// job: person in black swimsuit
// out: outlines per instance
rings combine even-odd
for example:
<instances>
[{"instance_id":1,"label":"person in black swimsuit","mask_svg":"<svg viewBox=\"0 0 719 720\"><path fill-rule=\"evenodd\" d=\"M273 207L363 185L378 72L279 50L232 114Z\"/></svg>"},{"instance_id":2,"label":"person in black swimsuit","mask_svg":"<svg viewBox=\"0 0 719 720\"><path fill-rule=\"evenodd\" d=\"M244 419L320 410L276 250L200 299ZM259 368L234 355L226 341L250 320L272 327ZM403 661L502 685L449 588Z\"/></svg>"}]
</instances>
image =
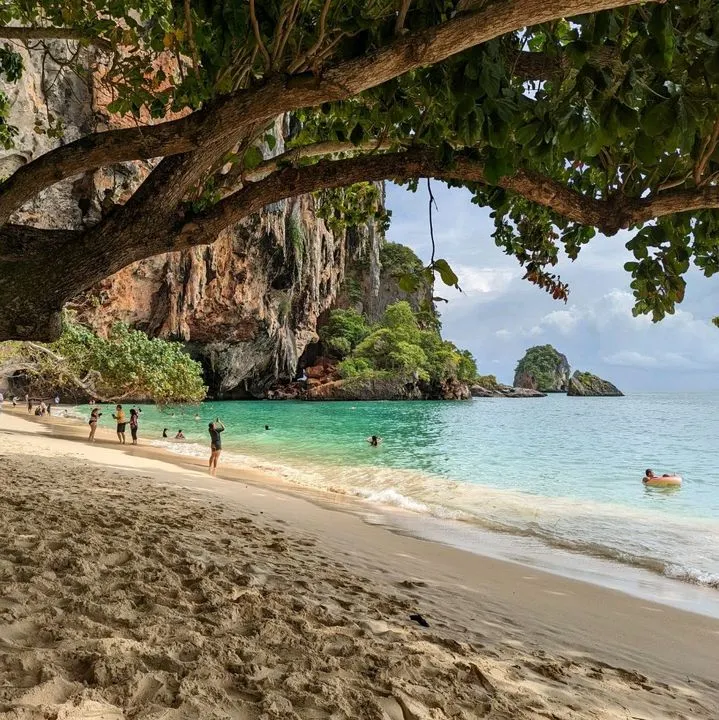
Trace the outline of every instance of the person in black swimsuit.
<instances>
[{"instance_id":1,"label":"person in black swimsuit","mask_svg":"<svg viewBox=\"0 0 719 720\"><path fill-rule=\"evenodd\" d=\"M221 433L226 429L220 420L217 417L214 422L209 423L208 427L211 440L211 454L209 460L209 469L211 475L215 475L218 461L222 448L222 444Z\"/></svg>"}]
</instances>

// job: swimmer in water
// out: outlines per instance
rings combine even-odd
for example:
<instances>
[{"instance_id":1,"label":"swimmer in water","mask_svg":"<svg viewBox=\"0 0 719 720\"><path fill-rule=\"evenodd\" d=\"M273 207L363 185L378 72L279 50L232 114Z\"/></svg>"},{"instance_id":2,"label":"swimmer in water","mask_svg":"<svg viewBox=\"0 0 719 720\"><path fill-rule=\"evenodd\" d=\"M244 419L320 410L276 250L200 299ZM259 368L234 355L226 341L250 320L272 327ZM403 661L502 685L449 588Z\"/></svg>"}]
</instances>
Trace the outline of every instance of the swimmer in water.
<instances>
[{"instance_id":1,"label":"swimmer in water","mask_svg":"<svg viewBox=\"0 0 719 720\"><path fill-rule=\"evenodd\" d=\"M379 437L375 435L370 436L372 437L367 438L367 441L371 446L376 447L382 442L382 438Z\"/></svg>"}]
</instances>

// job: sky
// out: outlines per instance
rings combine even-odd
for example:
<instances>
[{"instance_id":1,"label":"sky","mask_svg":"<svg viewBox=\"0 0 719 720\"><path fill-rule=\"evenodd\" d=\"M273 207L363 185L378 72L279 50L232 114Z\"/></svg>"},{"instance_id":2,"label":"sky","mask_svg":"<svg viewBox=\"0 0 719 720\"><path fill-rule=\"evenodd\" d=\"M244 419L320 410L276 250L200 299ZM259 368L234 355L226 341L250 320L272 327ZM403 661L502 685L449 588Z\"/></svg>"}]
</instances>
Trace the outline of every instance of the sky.
<instances>
[{"instance_id":1,"label":"sky","mask_svg":"<svg viewBox=\"0 0 719 720\"><path fill-rule=\"evenodd\" d=\"M439 208L433 212L437 258L445 257L460 278L461 293L442 284L438 277L434 292L450 302L438 304L445 338L474 353L481 374L495 374L500 381L511 383L516 364L528 347L549 343L566 355L573 370L590 371L612 382L624 391L694 391L719 389L719 329L711 325L711 318L719 314L719 276L706 278L694 268L688 275L685 299L674 314L655 324L649 317L632 317L631 278L622 266L633 258L624 246L631 235L622 232L611 238L598 235L583 249L575 263L563 256L555 271L571 286L568 302L557 301L522 278L523 272L517 261L495 246L491 236L493 226L488 211L471 204L469 192L433 182L432 189ZM426 264L431 255L426 184L414 193L388 182L386 203L393 216L387 239L410 246Z\"/></svg>"}]
</instances>

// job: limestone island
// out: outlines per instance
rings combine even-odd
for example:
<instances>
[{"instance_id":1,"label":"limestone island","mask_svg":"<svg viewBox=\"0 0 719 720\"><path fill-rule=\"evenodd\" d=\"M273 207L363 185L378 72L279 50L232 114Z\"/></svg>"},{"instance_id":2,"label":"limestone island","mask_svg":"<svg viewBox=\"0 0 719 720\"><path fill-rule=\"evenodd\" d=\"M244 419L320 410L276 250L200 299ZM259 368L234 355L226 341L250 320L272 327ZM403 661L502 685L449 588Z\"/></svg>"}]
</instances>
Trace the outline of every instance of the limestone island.
<instances>
[{"instance_id":1,"label":"limestone island","mask_svg":"<svg viewBox=\"0 0 719 720\"><path fill-rule=\"evenodd\" d=\"M544 393L565 393L569 396L623 396L622 392L610 382L588 372L575 371L572 375L570 365L566 356L558 351L551 344L530 347L516 365L514 380L515 391L523 390Z\"/></svg>"}]
</instances>

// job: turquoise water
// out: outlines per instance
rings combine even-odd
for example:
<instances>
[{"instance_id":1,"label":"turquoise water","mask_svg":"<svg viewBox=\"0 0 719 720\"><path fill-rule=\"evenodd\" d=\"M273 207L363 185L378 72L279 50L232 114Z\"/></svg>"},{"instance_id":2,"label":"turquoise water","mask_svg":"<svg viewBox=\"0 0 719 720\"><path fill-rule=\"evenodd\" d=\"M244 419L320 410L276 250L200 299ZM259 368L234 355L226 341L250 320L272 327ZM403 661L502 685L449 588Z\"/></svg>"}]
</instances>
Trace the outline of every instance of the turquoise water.
<instances>
[{"instance_id":1,"label":"turquoise water","mask_svg":"<svg viewBox=\"0 0 719 720\"><path fill-rule=\"evenodd\" d=\"M719 587L719 471L716 444L719 433L719 394L639 394L622 398L569 398L560 394L537 400L481 399L459 403L437 402L312 403L300 402L218 402L187 408L142 407L140 438L182 454L208 455L207 422L219 415L226 425L224 462L238 461L277 473L294 483L356 495L378 503L474 524L497 531L537 537L548 544L644 567L684 580ZM679 490L646 489L640 481L646 468L680 474L685 482ZM188 439L185 443L160 440L163 426L172 437L180 427ZM374 433L384 438L380 447L372 448L364 439ZM102 424L111 425L106 412Z\"/></svg>"}]
</instances>

